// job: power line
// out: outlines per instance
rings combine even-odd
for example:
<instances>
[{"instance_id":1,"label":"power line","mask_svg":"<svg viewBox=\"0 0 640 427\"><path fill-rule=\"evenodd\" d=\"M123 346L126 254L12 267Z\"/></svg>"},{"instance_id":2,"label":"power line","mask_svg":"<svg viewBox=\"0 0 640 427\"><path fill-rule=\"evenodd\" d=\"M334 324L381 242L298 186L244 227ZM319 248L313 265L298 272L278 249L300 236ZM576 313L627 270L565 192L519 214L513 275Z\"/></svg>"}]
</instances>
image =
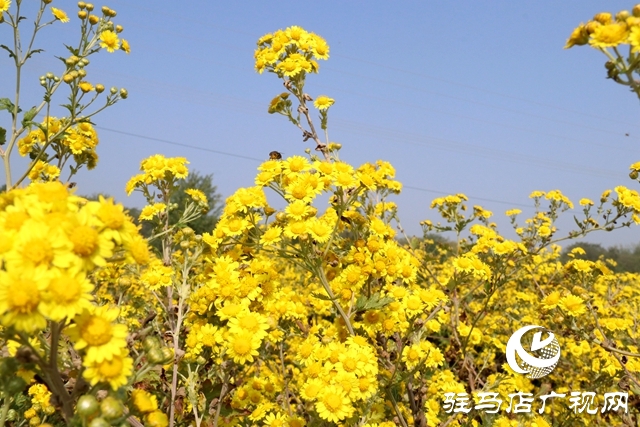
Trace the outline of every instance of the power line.
<instances>
[{"instance_id":1,"label":"power line","mask_svg":"<svg viewBox=\"0 0 640 427\"><path fill-rule=\"evenodd\" d=\"M151 137L124 131L98 126L94 126L95 128L114 133L125 135L132 137L164 143L213 153L239 158L261 162L265 160L248 156L240 155L196 146L188 144L180 143L160 138ZM471 199L508 205L528 208L532 208L534 206L501 200L485 198L471 195L465 193L465 195ZM455 193L442 191L407 185L403 185L403 188L424 192L446 195L456 194Z\"/></svg>"},{"instance_id":2,"label":"power line","mask_svg":"<svg viewBox=\"0 0 640 427\"><path fill-rule=\"evenodd\" d=\"M381 63L351 56L336 53L332 53L331 56L342 58L356 62L364 63L368 65L416 76L426 79L437 81L464 88L486 93L535 105L567 112L584 116L594 118L628 126L638 126L623 121L601 116L544 103L467 84L430 75L424 73L391 66ZM216 28L231 32L248 36L257 39L258 35L253 32L242 31L234 28L213 24L209 21L202 21L177 15L173 13L164 12L155 8L142 8L127 2L127 7L129 7L158 15L163 15L172 19L178 19L186 22L190 22L211 28ZM237 46L230 44L215 42L215 44L233 48L237 50L244 50L244 47ZM200 41L203 39L193 37L183 34L172 33L172 35ZM505 108L484 104L493 108L503 109ZM547 120L556 121L558 120L547 118L543 118ZM166 34L166 28L161 31ZM145 28L150 28L154 31L159 31L150 27ZM470 100L464 101L478 103ZM530 114L522 112L518 114ZM439 94L443 97L448 95ZM462 97L457 99L465 100ZM514 109L509 111L516 112ZM162 54L166 54L165 50Z\"/></svg>"},{"instance_id":3,"label":"power line","mask_svg":"<svg viewBox=\"0 0 640 427\"><path fill-rule=\"evenodd\" d=\"M96 128L110 132L116 133L129 136L153 141L162 142L167 144L185 147L208 152L239 158L257 161L258 162L262 162L265 160L247 156L225 152L217 150L185 144L158 138L146 136L118 130L113 129L100 126L93 126Z\"/></svg>"}]
</instances>

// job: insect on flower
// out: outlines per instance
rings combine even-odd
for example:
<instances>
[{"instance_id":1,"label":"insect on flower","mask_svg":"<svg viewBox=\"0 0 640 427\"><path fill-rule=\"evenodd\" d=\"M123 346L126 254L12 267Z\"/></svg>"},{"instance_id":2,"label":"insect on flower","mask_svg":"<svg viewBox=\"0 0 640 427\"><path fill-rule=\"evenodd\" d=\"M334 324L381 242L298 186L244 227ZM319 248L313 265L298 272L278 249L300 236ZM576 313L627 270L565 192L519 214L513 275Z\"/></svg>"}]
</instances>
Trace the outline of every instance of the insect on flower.
<instances>
[{"instance_id":1,"label":"insect on flower","mask_svg":"<svg viewBox=\"0 0 640 427\"><path fill-rule=\"evenodd\" d=\"M282 159L282 153L281 153L277 151L273 151L269 153L269 158L272 160L278 160Z\"/></svg>"}]
</instances>

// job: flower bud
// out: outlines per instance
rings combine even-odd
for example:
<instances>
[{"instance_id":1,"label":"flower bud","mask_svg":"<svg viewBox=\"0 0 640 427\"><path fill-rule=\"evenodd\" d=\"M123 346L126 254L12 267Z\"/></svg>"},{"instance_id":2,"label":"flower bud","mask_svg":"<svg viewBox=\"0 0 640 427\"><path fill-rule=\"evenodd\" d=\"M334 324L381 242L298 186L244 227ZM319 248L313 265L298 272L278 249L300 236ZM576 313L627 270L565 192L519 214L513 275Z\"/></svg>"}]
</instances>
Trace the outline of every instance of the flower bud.
<instances>
[{"instance_id":1,"label":"flower bud","mask_svg":"<svg viewBox=\"0 0 640 427\"><path fill-rule=\"evenodd\" d=\"M77 3L77 5L80 9L84 9L86 7L86 3L82 1L81 1Z\"/></svg>"},{"instance_id":2,"label":"flower bud","mask_svg":"<svg viewBox=\"0 0 640 427\"><path fill-rule=\"evenodd\" d=\"M36 416L35 416L30 419L29 420L29 426L32 427L36 427L40 426L41 422L41 421L40 417ZM46 3L44 0L42 1Z\"/></svg>"},{"instance_id":3,"label":"flower bud","mask_svg":"<svg viewBox=\"0 0 640 427\"><path fill-rule=\"evenodd\" d=\"M109 9L110 11L109 7L105 6L104 5L101 9L101 10L103 14L108 16L109 14Z\"/></svg>"},{"instance_id":4,"label":"flower bud","mask_svg":"<svg viewBox=\"0 0 640 427\"><path fill-rule=\"evenodd\" d=\"M163 351L163 348L158 347L154 347L147 352L147 357L150 363L155 364L162 364L166 363L165 355Z\"/></svg>"},{"instance_id":5,"label":"flower bud","mask_svg":"<svg viewBox=\"0 0 640 427\"><path fill-rule=\"evenodd\" d=\"M588 34L592 34L596 29L602 25L600 22L594 21L590 21L585 25L585 29Z\"/></svg>"},{"instance_id":6,"label":"flower bud","mask_svg":"<svg viewBox=\"0 0 640 427\"><path fill-rule=\"evenodd\" d=\"M110 17L114 17L118 14L117 13L115 10L111 9L109 11L109 15Z\"/></svg>"},{"instance_id":7,"label":"flower bud","mask_svg":"<svg viewBox=\"0 0 640 427\"><path fill-rule=\"evenodd\" d=\"M101 417L97 417L99 418L94 418L88 425L88 427L111 427L111 424Z\"/></svg>"},{"instance_id":8,"label":"flower bud","mask_svg":"<svg viewBox=\"0 0 640 427\"><path fill-rule=\"evenodd\" d=\"M53 80L55 81L53 82L57 82L56 83L60 81L60 78L58 76L54 76Z\"/></svg>"},{"instance_id":9,"label":"flower bud","mask_svg":"<svg viewBox=\"0 0 640 427\"><path fill-rule=\"evenodd\" d=\"M634 17L640 17L640 4L638 4L634 6L632 10L632 13Z\"/></svg>"},{"instance_id":10,"label":"flower bud","mask_svg":"<svg viewBox=\"0 0 640 427\"><path fill-rule=\"evenodd\" d=\"M90 417L98 412L99 408L99 404L96 398L92 395L82 395L78 400L76 407L76 411L80 416L84 418L86 417Z\"/></svg>"},{"instance_id":11,"label":"flower bud","mask_svg":"<svg viewBox=\"0 0 640 427\"><path fill-rule=\"evenodd\" d=\"M85 6L85 7L88 11L92 11L94 9L94 5L90 3L87 3Z\"/></svg>"},{"instance_id":12,"label":"flower bud","mask_svg":"<svg viewBox=\"0 0 640 427\"><path fill-rule=\"evenodd\" d=\"M105 89L104 85L100 84L96 84L95 87L96 92L98 93L102 93Z\"/></svg>"},{"instance_id":13,"label":"flower bud","mask_svg":"<svg viewBox=\"0 0 640 427\"><path fill-rule=\"evenodd\" d=\"M616 21L621 22L625 22L626 20L630 15L629 11L625 10L621 10L623 11L618 12L615 16Z\"/></svg>"},{"instance_id":14,"label":"flower bud","mask_svg":"<svg viewBox=\"0 0 640 427\"><path fill-rule=\"evenodd\" d=\"M285 221L287 217L286 213L282 212L278 212L276 215L276 221L280 222L284 222Z\"/></svg>"},{"instance_id":15,"label":"flower bud","mask_svg":"<svg viewBox=\"0 0 640 427\"><path fill-rule=\"evenodd\" d=\"M65 64L69 66L73 66L74 65L78 62L79 58L77 56L73 55L74 56L71 56L65 60Z\"/></svg>"},{"instance_id":16,"label":"flower bud","mask_svg":"<svg viewBox=\"0 0 640 427\"><path fill-rule=\"evenodd\" d=\"M53 0L42 0L44 4L50 4L52 1Z\"/></svg>"},{"instance_id":17,"label":"flower bud","mask_svg":"<svg viewBox=\"0 0 640 427\"><path fill-rule=\"evenodd\" d=\"M158 348L161 346L161 342L159 338L155 336L147 336L144 340L142 345L143 345L144 350L148 352L152 349L154 348Z\"/></svg>"},{"instance_id":18,"label":"flower bud","mask_svg":"<svg viewBox=\"0 0 640 427\"><path fill-rule=\"evenodd\" d=\"M123 87L120 91L120 96L122 99L126 99L128 96L128 91L124 88Z\"/></svg>"},{"instance_id":19,"label":"flower bud","mask_svg":"<svg viewBox=\"0 0 640 427\"><path fill-rule=\"evenodd\" d=\"M111 87L110 92L113 96L114 95L118 92L118 89L115 87Z\"/></svg>"},{"instance_id":20,"label":"flower bud","mask_svg":"<svg viewBox=\"0 0 640 427\"><path fill-rule=\"evenodd\" d=\"M632 171L631 171L629 175L631 179L636 180L638 177L639 176L638 171L634 170Z\"/></svg>"},{"instance_id":21,"label":"flower bud","mask_svg":"<svg viewBox=\"0 0 640 427\"><path fill-rule=\"evenodd\" d=\"M46 86L47 84L46 80L42 79L40 81L40 85L42 86Z\"/></svg>"},{"instance_id":22,"label":"flower bud","mask_svg":"<svg viewBox=\"0 0 640 427\"><path fill-rule=\"evenodd\" d=\"M91 25L95 25L96 24L99 22L99 18L95 15L89 15L89 21Z\"/></svg>"},{"instance_id":23,"label":"flower bud","mask_svg":"<svg viewBox=\"0 0 640 427\"><path fill-rule=\"evenodd\" d=\"M191 244L187 241L184 241L180 242L180 247L183 249L188 249L190 245Z\"/></svg>"},{"instance_id":24,"label":"flower bud","mask_svg":"<svg viewBox=\"0 0 640 427\"><path fill-rule=\"evenodd\" d=\"M608 61L605 63L605 67L607 70L611 70L616 68L616 66L614 62L612 61Z\"/></svg>"},{"instance_id":25,"label":"flower bud","mask_svg":"<svg viewBox=\"0 0 640 427\"><path fill-rule=\"evenodd\" d=\"M611 13L605 12L601 12L603 13L599 13L594 16L593 20L598 22L604 25L610 24L612 20L612 16Z\"/></svg>"},{"instance_id":26,"label":"flower bud","mask_svg":"<svg viewBox=\"0 0 640 427\"><path fill-rule=\"evenodd\" d=\"M85 77L87 73L86 70L82 69L81 69L77 71L77 74L81 77Z\"/></svg>"},{"instance_id":27,"label":"flower bud","mask_svg":"<svg viewBox=\"0 0 640 427\"><path fill-rule=\"evenodd\" d=\"M44 76L40 76L39 79L40 81L41 79L41 81L46 79L46 76L42 75Z\"/></svg>"},{"instance_id":28,"label":"flower bud","mask_svg":"<svg viewBox=\"0 0 640 427\"><path fill-rule=\"evenodd\" d=\"M108 396L101 402L100 406L101 414L105 419L110 420L117 419L123 416L123 412L124 414L122 403L117 399L112 396Z\"/></svg>"},{"instance_id":29,"label":"flower bud","mask_svg":"<svg viewBox=\"0 0 640 427\"><path fill-rule=\"evenodd\" d=\"M68 84L72 82L74 79L74 77L70 74L65 74L63 77L63 81Z\"/></svg>"},{"instance_id":30,"label":"flower bud","mask_svg":"<svg viewBox=\"0 0 640 427\"><path fill-rule=\"evenodd\" d=\"M276 211L275 209L269 206L268 206L264 208L264 211L265 215L269 216L274 214Z\"/></svg>"},{"instance_id":31,"label":"flower bud","mask_svg":"<svg viewBox=\"0 0 640 427\"><path fill-rule=\"evenodd\" d=\"M86 19L86 18L88 15L87 11L81 10L79 11L78 12L78 17L82 20Z\"/></svg>"},{"instance_id":32,"label":"flower bud","mask_svg":"<svg viewBox=\"0 0 640 427\"><path fill-rule=\"evenodd\" d=\"M116 33L121 33L123 30L123 26L121 25L116 25L115 29Z\"/></svg>"},{"instance_id":33,"label":"flower bud","mask_svg":"<svg viewBox=\"0 0 640 427\"><path fill-rule=\"evenodd\" d=\"M50 80L54 78L54 77L53 73L49 72L47 73L45 74L47 75L45 75L47 79L51 79Z\"/></svg>"}]
</instances>

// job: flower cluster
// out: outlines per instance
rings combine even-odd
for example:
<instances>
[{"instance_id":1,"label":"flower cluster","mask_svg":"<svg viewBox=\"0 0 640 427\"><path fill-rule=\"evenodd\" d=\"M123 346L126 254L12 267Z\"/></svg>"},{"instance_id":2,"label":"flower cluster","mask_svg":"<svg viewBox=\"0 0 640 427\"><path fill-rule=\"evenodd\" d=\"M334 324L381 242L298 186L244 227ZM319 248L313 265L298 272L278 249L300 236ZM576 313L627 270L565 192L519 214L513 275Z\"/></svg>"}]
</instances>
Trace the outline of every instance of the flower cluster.
<instances>
[{"instance_id":1,"label":"flower cluster","mask_svg":"<svg viewBox=\"0 0 640 427\"><path fill-rule=\"evenodd\" d=\"M318 63L312 58L326 60L329 56L329 47L326 41L316 34L308 32L297 26L292 26L284 30L279 30L272 34L267 34L258 40L258 48L255 52L255 68L260 74L265 70L274 72L278 75L293 78L305 73L317 73L319 68Z\"/></svg>"}]
</instances>

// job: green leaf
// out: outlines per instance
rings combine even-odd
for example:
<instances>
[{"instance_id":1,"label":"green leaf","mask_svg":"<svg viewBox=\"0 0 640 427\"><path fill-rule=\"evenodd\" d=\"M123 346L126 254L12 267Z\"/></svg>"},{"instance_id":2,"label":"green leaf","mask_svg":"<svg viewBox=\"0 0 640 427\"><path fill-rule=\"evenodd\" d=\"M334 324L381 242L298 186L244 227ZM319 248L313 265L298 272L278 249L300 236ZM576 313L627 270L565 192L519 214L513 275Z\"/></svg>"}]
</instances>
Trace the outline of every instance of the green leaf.
<instances>
[{"instance_id":1,"label":"green leaf","mask_svg":"<svg viewBox=\"0 0 640 427\"><path fill-rule=\"evenodd\" d=\"M15 58L15 55L13 51L5 45L0 45L0 49L1 48L5 50L10 54L8 55L12 58Z\"/></svg>"},{"instance_id":2,"label":"green leaf","mask_svg":"<svg viewBox=\"0 0 640 427\"><path fill-rule=\"evenodd\" d=\"M29 110L25 113L22 121L22 125L23 127L27 127L31 124L33 119L36 115L37 114L37 110L35 106Z\"/></svg>"},{"instance_id":3,"label":"green leaf","mask_svg":"<svg viewBox=\"0 0 640 427\"><path fill-rule=\"evenodd\" d=\"M65 44L64 46L69 50L71 54L76 56L80 56L78 49L76 49L71 46Z\"/></svg>"},{"instance_id":4,"label":"green leaf","mask_svg":"<svg viewBox=\"0 0 640 427\"><path fill-rule=\"evenodd\" d=\"M13 113L15 107L13 103L7 98L0 98L0 110L6 110L10 112L11 113ZM19 108L18 112L22 111Z\"/></svg>"},{"instance_id":5,"label":"green leaf","mask_svg":"<svg viewBox=\"0 0 640 427\"><path fill-rule=\"evenodd\" d=\"M334 301L336 300L329 297L326 295L319 293L312 293L312 296L319 299L327 301Z\"/></svg>"},{"instance_id":6,"label":"green leaf","mask_svg":"<svg viewBox=\"0 0 640 427\"><path fill-rule=\"evenodd\" d=\"M25 60L30 58L34 54L39 53L45 51L42 49L34 49L28 53L24 59Z\"/></svg>"},{"instance_id":7,"label":"green leaf","mask_svg":"<svg viewBox=\"0 0 640 427\"><path fill-rule=\"evenodd\" d=\"M6 141L6 129L0 127L0 145L3 145Z\"/></svg>"},{"instance_id":8,"label":"green leaf","mask_svg":"<svg viewBox=\"0 0 640 427\"><path fill-rule=\"evenodd\" d=\"M355 306L355 310L364 312L364 311L382 308L394 301L394 299L390 297L381 297L379 293L375 293L368 298L364 295L361 295L357 300Z\"/></svg>"}]
</instances>

